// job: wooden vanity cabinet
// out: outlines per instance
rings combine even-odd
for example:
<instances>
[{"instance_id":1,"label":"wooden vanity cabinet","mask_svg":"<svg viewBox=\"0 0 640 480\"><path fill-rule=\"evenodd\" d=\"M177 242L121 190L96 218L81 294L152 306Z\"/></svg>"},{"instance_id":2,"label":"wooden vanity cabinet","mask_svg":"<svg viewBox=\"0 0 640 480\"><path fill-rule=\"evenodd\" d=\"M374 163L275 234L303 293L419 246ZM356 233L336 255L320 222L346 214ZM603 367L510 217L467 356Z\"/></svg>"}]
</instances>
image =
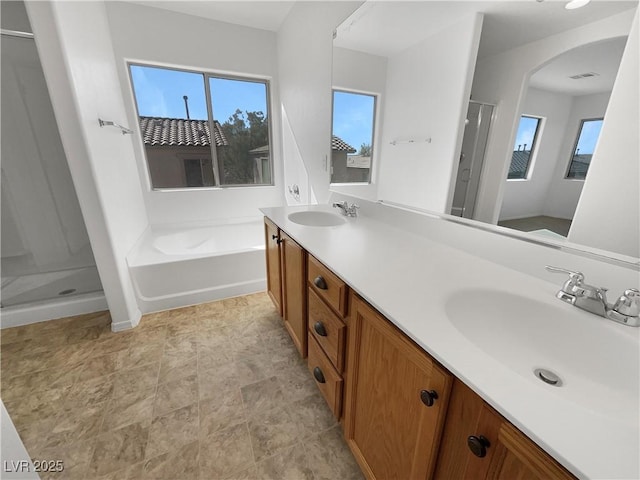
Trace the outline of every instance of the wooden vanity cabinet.
<instances>
[{"instance_id":1,"label":"wooden vanity cabinet","mask_svg":"<svg viewBox=\"0 0 640 480\"><path fill-rule=\"evenodd\" d=\"M307 306L306 287L305 283L307 254L305 250L300 246L284 232L280 231L280 244L282 291L282 314L285 326L302 358L307 358Z\"/></svg>"},{"instance_id":2,"label":"wooden vanity cabinet","mask_svg":"<svg viewBox=\"0 0 640 480\"><path fill-rule=\"evenodd\" d=\"M279 313L283 318L285 326L301 356L307 358L306 273L307 252L265 216L264 222L265 228L266 262L267 270L267 291Z\"/></svg>"},{"instance_id":3,"label":"wooden vanity cabinet","mask_svg":"<svg viewBox=\"0 0 640 480\"><path fill-rule=\"evenodd\" d=\"M435 465L452 383L452 376L437 364L419 347L359 297L352 295L350 300L351 312L349 323L348 355L347 360L344 428L346 441L366 476L371 479L427 479L431 477Z\"/></svg>"},{"instance_id":4,"label":"wooden vanity cabinet","mask_svg":"<svg viewBox=\"0 0 640 480\"><path fill-rule=\"evenodd\" d=\"M447 420L441 443L437 466L434 478L438 480L481 480L485 479L504 480L564 480L575 479L572 475L487 404L469 388L457 379L452 389Z\"/></svg>"},{"instance_id":5,"label":"wooden vanity cabinet","mask_svg":"<svg viewBox=\"0 0 640 480\"><path fill-rule=\"evenodd\" d=\"M282 292L281 271L280 248L281 239L280 238L280 229L266 217L264 219L266 258L267 282L267 292L281 316L283 312L282 305Z\"/></svg>"}]
</instances>

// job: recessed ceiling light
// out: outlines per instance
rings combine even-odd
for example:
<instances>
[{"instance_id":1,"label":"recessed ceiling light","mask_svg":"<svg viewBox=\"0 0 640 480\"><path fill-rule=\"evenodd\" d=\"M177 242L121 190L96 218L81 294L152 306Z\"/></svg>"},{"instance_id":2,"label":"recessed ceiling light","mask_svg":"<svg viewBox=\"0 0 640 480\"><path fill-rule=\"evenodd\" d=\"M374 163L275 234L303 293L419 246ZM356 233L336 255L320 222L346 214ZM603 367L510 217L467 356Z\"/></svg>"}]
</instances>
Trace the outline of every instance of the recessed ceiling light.
<instances>
[{"instance_id":1,"label":"recessed ceiling light","mask_svg":"<svg viewBox=\"0 0 640 480\"><path fill-rule=\"evenodd\" d=\"M590 0L572 0L565 5L565 9L571 10L583 7L589 3L590 3Z\"/></svg>"}]
</instances>

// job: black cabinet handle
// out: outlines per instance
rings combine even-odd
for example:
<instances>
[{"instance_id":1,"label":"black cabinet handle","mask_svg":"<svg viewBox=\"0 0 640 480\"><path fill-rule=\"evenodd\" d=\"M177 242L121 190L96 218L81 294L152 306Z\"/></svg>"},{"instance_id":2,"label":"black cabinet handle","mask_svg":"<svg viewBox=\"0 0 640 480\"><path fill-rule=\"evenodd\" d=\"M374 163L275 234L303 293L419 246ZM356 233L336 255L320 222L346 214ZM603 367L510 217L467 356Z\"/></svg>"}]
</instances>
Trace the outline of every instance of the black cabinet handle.
<instances>
[{"instance_id":1,"label":"black cabinet handle","mask_svg":"<svg viewBox=\"0 0 640 480\"><path fill-rule=\"evenodd\" d=\"M284 240L285 239L277 239L276 241L276 245L277 243L278 245L282 243Z\"/></svg>"},{"instance_id":2,"label":"black cabinet handle","mask_svg":"<svg viewBox=\"0 0 640 480\"><path fill-rule=\"evenodd\" d=\"M322 276L317 276L314 280L313 282L316 287L322 290L327 290L328 288L327 284L325 280Z\"/></svg>"},{"instance_id":3,"label":"black cabinet handle","mask_svg":"<svg viewBox=\"0 0 640 480\"><path fill-rule=\"evenodd\" d=\"M323 373L320 367L315 367L313 371L313 372L314 377L318 383L326 383L326 381Z\"/></svg>"},{"instance_id":4,"label":"black cabinet handle","mask_svg":"<svg viewBox=\"0 0 640 480\"><path fill-rule=\"evenodd\" d=\"M276 235L272 234L272 239L274 239L274 240L278 238L278 235Z\"/></svg>"},{"instance_id":5,"label":"black cabinet handle","mask_svg":"<svg viewBox=\"0 0 640 480\"><path fill-rule=\"evenodd\" d=\"M487 452L486 448L490 447L490 443L488 439L481 435L477 437L472 435L467 438L467 444L472 453L477 457L482 458L486 456Z\"/></svg>"},{"instance_id":6,"label":"black cabinet handle","mask_svg":"<svg viewBox=\"0 0 640 480\"><path fill-rule=\"evenodd\" d=\"M324 325L321 321L319 321L314 324L314 329L317 334L321 336L326 337L327 333L326 329Z\"/></svg>"},{"instance_id":7,"label":"black cabinet handle","mask_svg":"<svg viewBox=\"0 0 640 480\"><path fill-rule=\"evenodd\" d=\"M423 403L424 404L428 407L429 407L433 406L435 401L438 397L437 391L433 390L428 391L426 390L421 390L420 394L420 398Z\"/></svg>"}]
</instances>

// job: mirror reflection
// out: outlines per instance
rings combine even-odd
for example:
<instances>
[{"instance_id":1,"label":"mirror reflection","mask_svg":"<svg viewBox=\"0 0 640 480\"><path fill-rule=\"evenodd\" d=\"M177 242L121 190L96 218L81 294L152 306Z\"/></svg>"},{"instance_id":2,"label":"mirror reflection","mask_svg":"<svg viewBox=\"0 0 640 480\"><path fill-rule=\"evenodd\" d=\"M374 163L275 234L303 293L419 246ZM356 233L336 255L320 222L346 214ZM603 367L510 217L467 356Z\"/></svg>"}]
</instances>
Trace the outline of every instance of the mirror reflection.
<instances>
[{"instance_id":1,"label":"mirror reflection","mask_svg":"<svg viewBox=\"0 0 640 480\"><path fill-rule=\"evenodd\" d=\"M602 212L592 212L594 201L580 200L585 183L602 184L607 170L625 169L610 157L611 165L601 168L590 168L602 129L607 129L606 113L631 26L637 2L595 2L568 15L563 2L366 2L337 28L334 43L334 87L350 79L350 87L377 93L384 108L380 108L377 156L373 155L373 168L378 170L376 198L530 233L540 241L573 242L638 258L637 248L606 243L584 232L597 229ZM469 60L468 81L454 92L454 77L450 88L437 79L460 64L459 75L464 75L464 60ZM601 186L599 195L610 189L638 192L638 177L631 174L618 176L617 185ZM460 122L448 121L455 116L443 108L434 112L440 94L443 105L448 95L450 111L460 102ZM625 209L636 200L636 193L606 207ZM631 227L630 245L639 243L637 228ZM469 41L468 59L464 57L465 34ZM572 233L572 223L580 208L580 218ZM441 139L452 130L457 138ZM467 32L477 25L477 36ZM433 44L440 44L437 53L432 53ZM381 77L374 87L372 77ZM443 43L457 36L452 44Z\"/></svg>"}]
</instances>

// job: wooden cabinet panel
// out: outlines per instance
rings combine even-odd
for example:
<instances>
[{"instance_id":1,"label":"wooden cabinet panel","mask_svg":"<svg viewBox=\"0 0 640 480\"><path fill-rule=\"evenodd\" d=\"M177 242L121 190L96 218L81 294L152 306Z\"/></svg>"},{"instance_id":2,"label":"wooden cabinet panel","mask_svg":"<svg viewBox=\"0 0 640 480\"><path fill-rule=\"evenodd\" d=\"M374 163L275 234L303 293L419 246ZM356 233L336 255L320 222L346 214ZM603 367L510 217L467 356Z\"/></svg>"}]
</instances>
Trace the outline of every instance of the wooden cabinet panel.
<instances>
[{"instance_id":1,"label":"wooden cabinet panel","mask_svg":"<svg viewBox=\"0 0 640 480\"><path fill-rule=\"evenodd\" d=\"M267 272L267 292L281 316L283 312L282 307L281 277L280 246L280 232L277 226L265 217L264 219L265 229L266 266Z\"/></svg>"},{"instance_id":2,"label":"wooden cabinet panel","mask_svg":"<svg viewBox=\"0 0 640 480\"><path fill-rule=\"evenodd\" d=\"M347 308L347 288L344 282L340 279L311 255L309 255L308 268L308 280L311 287L322 299L342 317L346 316Z\"/></svg>"},{"instance_id":3,"label":"wooden cabinet panel","mask_svg":"<svg viewBox=\"0 0 640 480\"><path fill-rule=\"evenodd\" d=\"M463 480L483 479L506 480L567 480L575 478L547 454L496 412L462 382L456 380L452 391L446 428L443 435L435 478L443 480ZM488 445L484 450L485 456L477 457L468 446L469 436L484 437Z\"/></svg>"},{"instance_id":4,"label":"wooden cabinet panel","mask_svg":"<svg viewBox=\"0 0 640 480\"><path fill-rule=\"evenodd\" d=\"M285 326L302 357L307 358L307 326L306 281L306 252L298 244L282 231L280 233L281 243L280 248L282 280L282 307Z\"/></svg>"},{"instance_id":5,"label":"wooden cabinet panel","mask_svg":"<svg viewBox=\"0 0 640 480\"><path fill-rule=\"evenodd\" d=\"M335 417L339 420L342 407L343 379L333 366L328 358L313 337L309 334L308 347L308 368L315 380L317 385L328 404Z\"/></svg>"},{"instance_id":6,"label":"wooden cabinet panel","mask_svg":"<svg viewBox=\"0 0 640 480\"><path fill-rule=\"evenodd\" d=\"M360 466L369 478L386 479L429 479L434 467L452 382L451 376L436 364L429 356L378 313L359 298L352 295L351 302L352 311L349 326L349 356L347 360L347 387L345 401L345 437ZM421 398L422 391L436 392L437 396L429 407Z\"/></svg>"},{"instance_id":7,"label":"wooden cabinet panel","mask_svg":"<svg viewBox=\"0 0 640 480\"><path fill-rule=\"evenodd\" d=\"M336 368L338 372L342 373L344 366L344 358L346 334L346 326L335 314L318 296L310 287L308 293L308 322L309 334L313 336Z\"/></svg>"}]
</instances>

